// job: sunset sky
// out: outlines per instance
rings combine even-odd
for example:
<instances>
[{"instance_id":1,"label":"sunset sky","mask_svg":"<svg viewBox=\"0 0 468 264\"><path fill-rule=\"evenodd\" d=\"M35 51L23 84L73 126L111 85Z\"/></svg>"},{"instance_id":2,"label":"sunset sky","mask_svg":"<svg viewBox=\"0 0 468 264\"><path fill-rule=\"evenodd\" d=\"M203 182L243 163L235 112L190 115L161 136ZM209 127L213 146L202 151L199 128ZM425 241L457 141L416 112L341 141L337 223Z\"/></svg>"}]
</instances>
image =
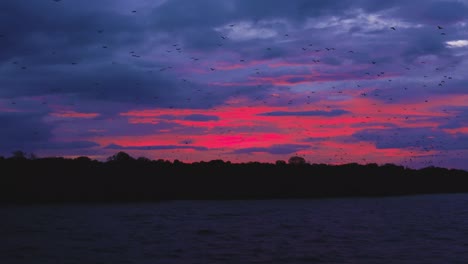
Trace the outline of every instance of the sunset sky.
<instances>
[{"instance_id":1,"label":"sunset sky","mask_svg":"<svg viewBox=\"0 0 468 264\"><path fill-rule=\"evenodd\" d=\"M75 157L84 155L101 161L121 150L133 156L189 162L218 159L236 162L285 160L294 155L303 156L309 163L393 163L415 168L430 166L468 169L468 1L444 0L403 1L349 0L137 0L0 0L0 155L10 157L13 150L21 150L42 157L54 156Z\"/></svg>"}]
</instances>

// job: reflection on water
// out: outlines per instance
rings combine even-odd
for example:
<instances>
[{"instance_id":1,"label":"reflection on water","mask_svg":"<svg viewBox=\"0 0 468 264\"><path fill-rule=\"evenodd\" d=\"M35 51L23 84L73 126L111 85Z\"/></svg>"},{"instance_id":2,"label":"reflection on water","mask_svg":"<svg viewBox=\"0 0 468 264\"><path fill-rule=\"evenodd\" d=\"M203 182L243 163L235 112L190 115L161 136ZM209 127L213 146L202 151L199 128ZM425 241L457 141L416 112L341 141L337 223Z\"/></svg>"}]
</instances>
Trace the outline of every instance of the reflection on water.
<instances>
[{"instance_id":1,"label":"reflection on water","mask_svg":"<svg viewBox=\"0 0 468 264\"><path fill-rule=\"evenodd\" d=\"M468 263L468 194L436 195L378 198L358 198L302 200L220 201L174 201L158 203L134 204L20 206L2 207L0 223L0 263L211 263Z\"/></svg>"}]
</instances>

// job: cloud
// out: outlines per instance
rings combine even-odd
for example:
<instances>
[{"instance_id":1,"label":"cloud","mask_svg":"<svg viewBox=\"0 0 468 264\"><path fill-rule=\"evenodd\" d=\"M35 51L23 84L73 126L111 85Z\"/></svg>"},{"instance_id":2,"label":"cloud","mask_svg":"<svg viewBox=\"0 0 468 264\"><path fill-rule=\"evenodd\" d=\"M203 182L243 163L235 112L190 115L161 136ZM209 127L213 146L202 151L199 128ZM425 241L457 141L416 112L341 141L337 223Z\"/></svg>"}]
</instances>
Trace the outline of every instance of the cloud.
<instances>
[{"instance_id":1,"label":"cloud","mask_svg":"<svg viewBox=\"0 0 468 264\"><path fill-rule=\"evenodd\" d=\"M215 28L215 30L227 36L228 39L236 41L243 41L259 39L269 39L278 36L278 32L264 25L259 24L248 21L243 21L238 23L234 24L225 25L221 27Z\"/></svg>"},{"instance_id":2,"label":"cloud","mask_svg":"<svg viewBox=\"0 0 468 264\"><path fill-rule=\"evenodd\" d=\"M174 120L182 120L199 122L214 121L218 121L219 117L214 115L196 114L184 115L164 114L162 115L154 115L154 117L158 119L169 120L173 121ZM125 115L129 115L131 116L133 114L123 114ZM134 115L137 116L137 114Z\"/></svg>"},{"instance_id":3,"label":"cloud","mask_svg":"<svg viewBox=\"0 0 468 264\"><path fill-rule=\"evenodd\" d=\"M20 150L29 151L34 149L36 145L46 144L52 137L52 127L46 124L41 121L42 115L35 113L0 113L0 123L2 127L0 130L0 148L3 153L8 153L15 150Z\"/></svg>"},{"instance_id":4,"label":"cloud","mask_svg":"<svg viewBox=\"0 0 468 264\"><path fill-rule=\"evenodd\" d=\"M413 10L416 11L413 15L414 18L418 18L422 20L439 23L448 23L452 24L461 20L466 19L466 15L468 12L468 5L466 1L446 0L448 1L431 1L424 5L418 5L420 8Z\"/></svg>"},{"instance_id":5,"label":"cloud","mask_svg":"<svg viewBox=\"0 0 468 264\"><path fill-rule=\"evenodd\" d=\"M447 113L451 113L452 117L448 119L448 118L441 119L439 123L440 123L439 128L444 129L468 128L468 107L448 107L448 109L445 109Z\"/></svg>"},{"instance_id":6,"label":"cloud","mask_svg":"<svg viewBox=\"0 0 468 264\"><path fill-rule=\"evenodd\" d=\"M139 146L122 146L115 144L111 144L107 146L104 148L109 149L130 150L164 150L185 149L191 149L199 151L204 151L208 150L208 148L200 146L184 145L159 145Z\"/></svg>"},{"instance_id":7,"label":"cloud","mask_svg":"<svg viewBox=\"0 0 468 264\"><path fill-rule=\"evenodd\" d=\"M313 143L318 143L331 140L333 138L331 137L307 137L309 138L305 138L300 141L306 142Z\"/></svg>"},{"instance_id":8,"label":"cloud","mask_svg":"<svg viewBox=\"0 0 468 264\"><path fill-rule=\"evenodd\" d=\"M78 141L62 142L58 142L50 141L50 142L38 144L39 145L35 145L35 148L39 150L63 149L86 149L90 148L99 147L100 145L94 142L90 141Z\"/></svg>"},{"instance_id":9,"label":"cloud","mask_svg":"<svg viewBox=\"0 0 468 264\"><path fill-rule=\"evenodd\" d=\"M69 110L67 111L61 111L56 113L52 113L51 115L56 117L69 118L83 118L88 119L97 117L101 114L95 113L85 113Z\"/></svg>"},{"instance_id":10,"label":"cloud","mask_svg":"<svg viewBox=\"0 0 468 264\"><path fill-rule=\"evenodd\" d=\"M257 147L243 148L237 149L232 152L235 154L244 154L263 153L261 152L266 153L277 155L281 155L294 153L301 150L308 149L311 147L309 145L291 144L276 144L278 145L273 145L269 147Z\"/></svg>"},{"instance_id":11,"label":"cloud","mask_svg":"<svg viewBox=\"0 0 468 264\"><path fill-rule=\"evenodd\" d=\"M454 119L447 121L442 123L442 124L438 126L438 128L445 129L452 129L463 128L468 127L468 120L465 120Z\"/></svg>"},{"instance_id":12,"label":"cloud","mask_svg":"<svg viewBox=\"0 0 468 264\"><path fill-rule=\"evenodd\" d=\"M184 120L193 121L203 122L206 121L218 121L220 117L212 115L196 114L191 114L193 115L188 115L183 118Z\"/></svg>"},{"instance_id":13,"label":"cloud","mask_svg":"<svg viewBox=\"0 0 468 264\"><path fill-rule=\"evenodd\" d=\"M450 134L437 129L422 127L424 128L401 128L379 129L367 129L356 132L351 137L358 141L362 141L373 142L378 149L403 148L414 148L427 151L432 150L460 150L468 148L468 134Z\"/></svg>"},{"instance_id":14,"label":"cloud","mask_svg":"<svg viewBox=\"0 0 468 264\"><path fill-rule=\"evenodd\" d=\"M452 25L466 18L466 13L468 9L468 6L466 2L455 0L421 0L411 1L399 0L385 1L385 3L376 2L371 0L358 1L358 5L364 6L366 11L373 12L378 12L385 11L389 16L398 17L409 22L415 22L429 24L435 27L437 25Z\"/></svg>"},{"instance_id":15,"label":"cloud","mask_svg":"<svg viewBox=\"0 0 468 264\"><path fill-rule=\"evenodd\" d=\"M418 57L426 55L441 55L445 54L448 55L444 41L439 32L434 31L438 29L429 28L425 28L419 29L410 29L404 36L407 42L405 49L402 55L408 61L418 59Z\"/></svg>"},{"instance_id":16,"label":"cloud","mask_svg":"<svg viewBox=\"0 0 468 264\"><path fill-rule=\"evenodd\" d=\"M264 116L278 116L276 117L285 116L321 116L332 117L344 115L351 113L347 111L339 109L334 109L336 110L326 111L317 110L315 111L277 111L262 113L261 113L257 115Z\"/></svg>"},{"instance_id":17,"label":"cloud","mask_svg":"<svg viewBox=\"0 0 468 264\"><path fill-rule=\"evenodd\" d=\"M13 113L0 114L0 124L2 124L2 128L0 131L0 143L1 155L7 155L13 151L18 150L22 150L28 152L40 152L48 150L74 150L98 147L100 145L92 141L82 140L57 141L53 132L57 127L57 123L48 123L43 120L43 116L35 113L27 113L15 112Z\"/></svg>"},{"instance_id":18,"label":"cloud","mask_svg":"<svg viewBox=\"0 0 468 264\"><path fill-rule=\"evenodd\" d=\"M456 48L467 47L468 45L468 40L455 40L453 41L447 41L445 42L448 47L451 48Z\"/></svg>"}]
</instances>

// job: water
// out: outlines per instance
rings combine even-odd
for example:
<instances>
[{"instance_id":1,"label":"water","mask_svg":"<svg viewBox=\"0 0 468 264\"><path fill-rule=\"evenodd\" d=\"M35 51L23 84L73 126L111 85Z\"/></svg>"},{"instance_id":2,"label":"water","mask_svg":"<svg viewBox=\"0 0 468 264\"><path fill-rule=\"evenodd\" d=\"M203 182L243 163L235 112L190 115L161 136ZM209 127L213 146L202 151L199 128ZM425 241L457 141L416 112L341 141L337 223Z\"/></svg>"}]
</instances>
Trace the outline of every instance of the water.
<instances>
[{"instance_id":1,"label":"water","mask_svg":"<svg viewBox=\"0 0 468 264\"><path fill-rule=\"evenodd\" d=\"M10 264L27 263L196 263L468 263L468 194L430 195L380 198L361 198L298 200L220 201L175 201L141 204L56 205L40 206L20 206L0 207L0 263Z\"/></svg>"}]
</instances>

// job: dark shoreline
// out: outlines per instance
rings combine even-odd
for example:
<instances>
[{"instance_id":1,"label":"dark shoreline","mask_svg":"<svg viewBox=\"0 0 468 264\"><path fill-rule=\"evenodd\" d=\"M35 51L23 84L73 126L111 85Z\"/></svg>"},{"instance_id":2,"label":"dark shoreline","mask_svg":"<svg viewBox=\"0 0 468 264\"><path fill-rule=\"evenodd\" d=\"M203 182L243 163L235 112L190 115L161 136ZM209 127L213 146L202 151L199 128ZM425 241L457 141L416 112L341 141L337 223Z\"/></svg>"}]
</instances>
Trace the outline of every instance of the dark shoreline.
<instances>
[{"instance_id":1,"label":"dark shoreline","mask_svg":"<svg viewBox=\"0 0 468 264\"><path fill-rule=\"evenodd\" d=\"M18 201L10 202L0 201L0 208L16 207L59 206L98 206L102 205L106 206L115 205L139 204L137 205L152 204L165 203L181 201L213 201L217 202L228 201L237 201L241 202L256 201L292 201L311 200L344 199L367 199L390 198L398 198L413 197L431 195L459 195L468 194L468 192L462 192L446 193L438 192L436 193L424 193L393 195L378 195L360 196L356 195L342 196L334 196L314 197L298 198L294 197L284 198L237 198L215 199L211 198L203 199L176 199L154 200L124 200L120 201L116 200L111 200L107 201L103 200L89 201L47 201L43 202L29 201L30 202Z\"/></svg>"},{"instance_id":2,"label":"dark shoreline","mask_svg":"<svg viewBox=\"0 0 468 264\"><path fill-rule=\"evenodd\" d=\"M81 203L85 204L100 203L119 203L154 202L172 200L251 200L284 199L336 198L353 197L378 197L429 194L458 193L468 193L468 171L431 167L416 170L391 164L380 165L374 164L361 165L354 163L344 165L265 163L254 162L235 164L218 160L188 164L176 161L172 162L161 160L153 161L145 159L130 159L101 162L82 157L75 159L54 158L32 159L0 159L0 167L3 172L0 178L0 205L17 204L42 204Z\"/></svg>"}]
</instances>

